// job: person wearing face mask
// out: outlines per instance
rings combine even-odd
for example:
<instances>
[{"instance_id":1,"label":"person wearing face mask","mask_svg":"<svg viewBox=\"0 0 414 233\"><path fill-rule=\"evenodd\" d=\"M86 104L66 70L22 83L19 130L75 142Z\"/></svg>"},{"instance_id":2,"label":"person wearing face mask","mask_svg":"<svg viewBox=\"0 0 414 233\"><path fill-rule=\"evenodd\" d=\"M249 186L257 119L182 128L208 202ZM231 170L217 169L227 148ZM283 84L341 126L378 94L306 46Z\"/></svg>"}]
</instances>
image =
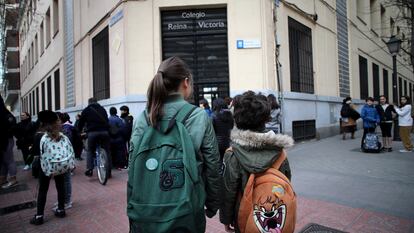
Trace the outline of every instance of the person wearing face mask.
<instances>
[{"instance_id":1,"label":"person wearing face mask","mask_svg":"<svg viewBox=\"0 0 414 233\"><path fill-rule=\"evenodd\" d=\"M351 97L346 97L343 101L341 111L341 124L343 135L343 140L347 139L346 138L346 134L351 132L351 139L353 139L356 137L354 136L356 129L356 120L360 118L360 114L356 111L354 105L353 106Z\"/></svg>"},{"instance_id":2,"label":"person wearing face mask","mask_svg":"<svg viewBox=\"0 0 414 233\"><path fill-rule=\"evenodd\" d=\"M380 117L374 105L374 98L369 96L366 100L366 104L364 106L361 111L361 117L363 121L363 125L364 129L363 136L361 142L361 148L363 148L363 144L365 140L367 133L374 133L375 131L376 126L380 123Z\"/></svg>"},{"instance_id":3,"label":"person wearing face mask","mask_svg":"<svg viewBox=\"0 0 414 233\"><path fill-rule=\"evenodd\" d=\"M383 95L381 95L379 101L379 105L376 106L377 111L380 117L380 126L382 134L383 148L384 151L391 152L392 150L392 137L391 132L392 130L393 118L396 117L396 113L394 109L394 106L389 104L388 103L387 97Z\"/></svg>"},{"instance_id":4,"label":"person wearing face mask","mask_svg":"<svg viewBox=\"0 0 414 233\"><path fill-rule=\"evenodd\" d=\"M412 107L410 102L410 98L406 96L402 96L400 99L400 106L398 107L393 106L395 110L398 115L399 125L399 131L400 135L404 148L405 149L400 150L401 153L412 152L413 148L413 146L411 142L410 134L413 123L413 119L411 116L411 109Z\"/></svg>"}]
</instances>

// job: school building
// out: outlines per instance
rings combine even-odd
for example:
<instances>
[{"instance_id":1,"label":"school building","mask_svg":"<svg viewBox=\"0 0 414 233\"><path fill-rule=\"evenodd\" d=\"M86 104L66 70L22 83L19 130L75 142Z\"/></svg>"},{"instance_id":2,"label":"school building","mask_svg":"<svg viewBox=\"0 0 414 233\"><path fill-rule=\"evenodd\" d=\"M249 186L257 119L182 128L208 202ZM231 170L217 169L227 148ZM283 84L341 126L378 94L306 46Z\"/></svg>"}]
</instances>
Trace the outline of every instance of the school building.
<instances>
[{"instance_id":1,"label":"school building","mask_svg":"<svg viewBox=\"0 0 414 233\"><path fill-rule=\"evenodd\" d=\"M413 69L405 52L401 51L397 58L398 76L397 89L393 88L392 71L392 58L385 43L394 34L403 40L403 48L407 48L408 35L407 28L397 17L402 9L388 6L381 0L318 0L312 1L290 0L174 0L21 0L20 5L19 31L20 69L21 88L20 92L21 110L36 114L43 109L60 110L74 115L86 107L88 98L96 96L104 107L128 105L135 117L145 108L147 87L162 60L171 56L179 56L189 64L194 76L194 101L204 98L211 100L217 97L233 96L248 90L260 91L266 94L273 93L278 96L283 108L283 131L294 136L298 140L329 136L338 133L339 112L343 97L350 96L358 103L367 96L376 96L385 93L392 99L393 95L411 94L414 81Z\"/></svg>"}]
</instances>

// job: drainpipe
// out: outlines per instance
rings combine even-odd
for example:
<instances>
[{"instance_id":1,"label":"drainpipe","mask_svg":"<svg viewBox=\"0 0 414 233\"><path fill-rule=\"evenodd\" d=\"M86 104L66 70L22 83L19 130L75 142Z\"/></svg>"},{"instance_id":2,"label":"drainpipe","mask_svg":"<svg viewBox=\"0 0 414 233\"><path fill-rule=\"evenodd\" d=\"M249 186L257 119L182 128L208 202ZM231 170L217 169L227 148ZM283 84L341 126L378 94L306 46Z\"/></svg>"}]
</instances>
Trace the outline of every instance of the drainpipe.
<instances>
[{"instance_id":1,"label":"drainpipe","mask_svg":"<svg viewBox=\"0 0 414 233\"><path fill-rule=\"evenodd\" d=\"M281 1L277 0L271 0L273 4L273 24L274 28L275 44L275 55L276 75L276 80L278 87L278 92L277 90L278 96L278 100L281 110L282 113L281 126L280 132L283 133L285 132L285 128L284 126L285 120L284 101L283 88L283 84L281 68L281 64L279 61L279 54L280 44L278 43L277 30L277 9Z\"/></svg>"}]
</instances>

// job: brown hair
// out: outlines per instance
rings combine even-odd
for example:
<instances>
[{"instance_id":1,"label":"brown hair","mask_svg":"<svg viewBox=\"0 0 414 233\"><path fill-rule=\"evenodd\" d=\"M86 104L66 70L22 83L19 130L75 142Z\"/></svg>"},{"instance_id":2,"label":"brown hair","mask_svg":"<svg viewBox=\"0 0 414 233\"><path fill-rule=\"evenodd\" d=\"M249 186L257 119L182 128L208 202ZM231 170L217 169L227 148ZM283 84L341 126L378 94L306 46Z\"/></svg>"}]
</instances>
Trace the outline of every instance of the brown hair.
<instances>
[{"instance_id":1,"label":"brown hair","mask_svg":"<svg viewBox=\"0 0 414 233\"><path fill-rule=\"evenodd\" d=\"M182 81L188 78L191 83L192 81L191 73L188 67L184 61L177 57L172 57L163 61L160 65L157 72L154 77L150 84L147 92L147 96L148 100L147 105L148 116L150 124L154 127L158 124L157 123L161 118L163 114L163 106L169 94L173 92L177 91Z\"/></svg>"},{"instance_id":2,"label":"brown hair","mask_svg":"<svg viewBox=\"0 0 414 233\"><path fill-rule=\"evenodd\" d=\"M40 130L43 130L52 140L56 141L60 141L61 137L61 133L60 135L61 129L61 122L62 121L58 120L52 123L41 123L40 128Z\"/></svg>"}]
</instances>

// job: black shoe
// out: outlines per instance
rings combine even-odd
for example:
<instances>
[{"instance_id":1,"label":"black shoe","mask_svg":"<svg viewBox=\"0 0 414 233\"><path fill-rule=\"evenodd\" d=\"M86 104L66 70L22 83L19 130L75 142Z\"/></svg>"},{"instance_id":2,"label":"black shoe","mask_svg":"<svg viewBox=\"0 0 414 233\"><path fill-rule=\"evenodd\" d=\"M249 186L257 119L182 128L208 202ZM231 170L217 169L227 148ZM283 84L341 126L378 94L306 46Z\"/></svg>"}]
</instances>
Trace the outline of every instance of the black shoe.
<instances>
[{"instance_id":1,"label":"black shoe","mask_svg":"<svg viewBox=\"0 0 414 233\"><path fill-rule=\"evenodd\" d=\"M93 170L91 169L89 169L85 171L85 176L91 177L93 174Z\"/></svg>"},{"instance_id":2,"label":"black shoe","mask_svg":"<svg viewBox=\"0 0 414 233\"><path fill-rule=\"evenodd\" d=\"M43 215L36 215L30 220L30 224L36 225L40 225L43 224Z\"/></svg>"},{"instance_id":3,"label":"black shoe","mask_svg":"<svg viewBox=\"0 0 414 233\"><path fill-rule=\"evenodd\" d=\"M386 151L391 152L393 151L392 148L387 148L389 149Z\"/></svg>"},{"instance_id":4,"label":"black shoe","mask_svg":"<svg viewBox=\"0 0 414 233\"><path fill-rule=\"evenodd\" d=\"M65 210L63 210L57 209L55 212L55 216L60 218L64 218L66 215Z\"/></svg>"}]
</instances>

